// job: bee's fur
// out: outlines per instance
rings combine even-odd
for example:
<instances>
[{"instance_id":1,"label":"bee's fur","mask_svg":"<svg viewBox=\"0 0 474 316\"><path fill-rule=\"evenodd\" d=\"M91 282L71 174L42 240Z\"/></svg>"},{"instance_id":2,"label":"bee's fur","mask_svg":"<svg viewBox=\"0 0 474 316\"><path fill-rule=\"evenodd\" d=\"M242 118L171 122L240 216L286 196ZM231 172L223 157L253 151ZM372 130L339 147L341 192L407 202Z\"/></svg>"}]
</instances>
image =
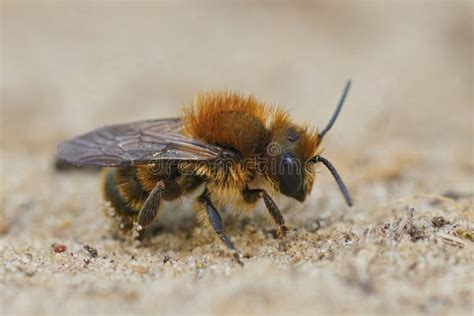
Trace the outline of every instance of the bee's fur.
<instances>
[{"instance_id":1,"label":"bee's fur","mask_svg":"<svg viewBox=\"0 0 474 316\"><path fill-rule=\"evenodd\" d=\"M240 159L229 167L219 168L209 164L198 164L191 162L183 165L191 174L181 174L177 167L168 173L151 172L148 165L107 169L104 174L104 198L111 203L122 218L122 227L131 228L148 196L159 181L163 181L165 189L161 195L160 203L177 200L189 194L205 182L208 197L218 209L232 205L234 209L245 210L253 209L262 196L244 198L243 191L251 189L261 189L266 191L272 196L279 195L278 178L270 172L258 173L259 163L273 159L269 154L271 144L278 144L278 150L289 150L304 164L318 153L319 138L316 131L293 123L286 112L278 107L270 107L251 96L247 97L233 92L200 93L194 100L193 104L185 108L182 113L183 135L211 144L234 150L240 154ZM314 169L304 167L304 193L302 199L311 191L314 180ZM206 216L205 207L197 200L195 210L205 223ZM289 142L289 134L296 139Z\"/></svg>"},{"instance_id":2,"label":"bee's fur","mask_svg":"<svg viewBox=\"0 0 474 316\"><path fill-rule=\"evenodd\" d=\"M184 108L180 118L158 119L105 126L61 143L58 147L58 159L73 165L84 166L105 167L103 174L103 193L110 214L116 218L122 230L140 238L144 236L145 229L157 217L159 209L164 203L178 202L187 197L194 199L194 209L201 222L211 227L240 263L240 255L225 233L219 210L223 208L238 210L251 210L263 204L278 227L282 236L289 230L274 198L283 197L293 201L303 202L312 190L315 177L314 166L320 163L331 172L347 204L352 207L352 198L336 169L329 160L321 156L321 141L334 124L342 108L351 84L350 79L346 84L336 109L324 129L319 132L306 126L293 123L287 113L279 107L266 105L252 96L245 96L230 91L203 93L197 95L192 104Z\"/></svg>"},{"instance_id":3,"label":"bee's fur","mask_svg":"<svg viewBox=\"0 0 474 316\"><path fill-rule=\"evenodd\" d=\"M279 144L284 150L288 130L294 130L299 137L296 150L298 157L304 163L317 153L318 135L315 131L308 128L295 125L289 118L288 113L278 107L271 107L257 100L253 96L246 97L237 93L226 91L228 92L208 93L197 94L191 107L184 108L183 115L185 133L189 136L210 143L235 149L240 152L247 163L245 168L239 164L235 164L231 170L214 170L208 167L199 169L197 173L209 179L208 186L214 201L220 207L230 204L236 205L241 209L250 209L254 206L241 199L241 190L247 186L263 185L266 190L278 191L275 177L270 174L257 174L255 170L257 162L252 163L257 157L266 158L269 143ZM314 179L314 172L309 168L305 168L305 182L306 194L310 193Z\"/></svg>"}]
</instances>

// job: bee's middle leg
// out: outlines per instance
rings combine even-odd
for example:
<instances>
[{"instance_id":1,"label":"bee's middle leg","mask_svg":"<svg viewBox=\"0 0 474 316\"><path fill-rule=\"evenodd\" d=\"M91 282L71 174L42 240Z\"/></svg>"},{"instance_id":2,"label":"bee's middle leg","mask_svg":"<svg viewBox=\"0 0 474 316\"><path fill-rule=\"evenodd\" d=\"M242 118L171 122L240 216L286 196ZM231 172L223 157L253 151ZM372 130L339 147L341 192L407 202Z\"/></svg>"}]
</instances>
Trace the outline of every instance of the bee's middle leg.
<instances>
[{"instance_id":1,"label":"bee's middle leg","mask_svg":"<svg viewBox=\"0 0 474 316\"><path fill-rule=\"evenodd\" d=\"M284 237L288 231L285 221L278 207L271 197L268 194L265 190L261 189L253 189L245 188L242 192L243 197L246 202L251 203L256 203L262 197L266 206L266 207L276 224L279 225L279 236Z\"/></svg>"},{"instance_id":2,"label":"bee's middle leg","mask_svg":"<svg viewBox=\"0 0 474 316\"><path fill-rule=\"evenodd\" d=\"M199 211L203 211L207 213L205 217L211 225L214 230L228 249L233 253L234 257L239 264L243 265L240 259L241 255L240 254L228 236L224 233L222 220L217 210L211 201L208 196L207 189L202 195L197 198L197 202L199 205Z\"/></svg>"}]
</instances>

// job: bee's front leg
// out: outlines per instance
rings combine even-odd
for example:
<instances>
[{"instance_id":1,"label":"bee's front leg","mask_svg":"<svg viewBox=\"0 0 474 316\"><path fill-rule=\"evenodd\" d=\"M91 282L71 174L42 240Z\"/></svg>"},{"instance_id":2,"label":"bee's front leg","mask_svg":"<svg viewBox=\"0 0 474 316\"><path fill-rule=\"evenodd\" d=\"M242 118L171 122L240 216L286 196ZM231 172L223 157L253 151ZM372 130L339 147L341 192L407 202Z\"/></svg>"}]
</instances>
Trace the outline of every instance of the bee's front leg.
<instances>
[{"instance_id":1,"label":"bee's front leg","mask_svg":"<svg viewBox=\"0 0 474 316\"><path fill-rule=\"evenodd\" d=\"M210 200L208 196L207 189L202 195L198 197L197 201L200 207L200 211L205 211L208 216L205 216L217 234L228 249L233 253L234 257L239 264L243 266L241 259L240 261L241 256L239 252L226 234L224 233L222 220L217 210L213 204Z\"/></svg>"},{"instance_id":2,"label":"bee's front leg","mask_svg":"<svg viewBox=\"0 0 474 316\"><path fill-rule=\"evenodd\" d=\"M283 237L287 235L288 229L286 225L285 226L285 221L278 207L271 197L268 194L265 190L261 189L249 189L247 186L242 192L243 197L246 202L251 203L256 203L262 197L266 206L266 207L276 224L279 225L279 229L278 233L279 237Z\"/></svg>"}]
</instances>

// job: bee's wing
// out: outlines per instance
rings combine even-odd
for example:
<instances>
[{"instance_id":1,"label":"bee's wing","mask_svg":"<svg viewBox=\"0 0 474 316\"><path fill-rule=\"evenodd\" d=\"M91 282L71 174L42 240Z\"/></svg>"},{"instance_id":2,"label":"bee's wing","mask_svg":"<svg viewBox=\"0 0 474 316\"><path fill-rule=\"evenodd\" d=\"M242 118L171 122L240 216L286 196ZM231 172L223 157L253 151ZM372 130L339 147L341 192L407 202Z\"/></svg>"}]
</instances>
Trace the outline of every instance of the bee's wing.
<instances>
[{"instance_id":1,"label":"bee's wing","mask_svg":"<svg viewBox=\"0 0 474 316\"><path fill-rule=\"evenodd\" d=\"M213 160L228 152L218 146L211 145L185 136L181 134L182 126L181 120L177 118L169 119L143 121L125 124L106 126L64 142L58 146L58 158L74 165L86 166L125 166L145 164L150 162L168 160L185 161Z\"/></svg>"}]
</instances>

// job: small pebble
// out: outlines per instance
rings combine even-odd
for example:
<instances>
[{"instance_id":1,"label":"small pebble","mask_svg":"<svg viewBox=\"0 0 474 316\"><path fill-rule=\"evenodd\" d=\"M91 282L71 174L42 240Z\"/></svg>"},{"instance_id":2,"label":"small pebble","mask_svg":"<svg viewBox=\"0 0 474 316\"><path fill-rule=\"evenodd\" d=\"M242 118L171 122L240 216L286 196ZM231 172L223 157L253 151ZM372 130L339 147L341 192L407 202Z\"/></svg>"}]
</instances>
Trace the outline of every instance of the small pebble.
<instances>
[{"instance_id":1,"label":"small pebble","mask_svg":"<svg viewBox=\"0 0 474 316\"><path fill-rule=\"evenodd\" d=\"M84 248L92 257L97 257L98 255L98 251L94 248L88 245L85 245Z\"/></svg>"},{"instance_id":2,"label":"small pebble","mask_svg":"<svg viewBox=\"0 0 474 316\"><path fill-rule=\"evenodd\" d=\"M67 246L63 244L56 244L54 245L53 246L53 251L56 253L62 253L66 251L67 250Z\"/></svg>"}]
</instances>

